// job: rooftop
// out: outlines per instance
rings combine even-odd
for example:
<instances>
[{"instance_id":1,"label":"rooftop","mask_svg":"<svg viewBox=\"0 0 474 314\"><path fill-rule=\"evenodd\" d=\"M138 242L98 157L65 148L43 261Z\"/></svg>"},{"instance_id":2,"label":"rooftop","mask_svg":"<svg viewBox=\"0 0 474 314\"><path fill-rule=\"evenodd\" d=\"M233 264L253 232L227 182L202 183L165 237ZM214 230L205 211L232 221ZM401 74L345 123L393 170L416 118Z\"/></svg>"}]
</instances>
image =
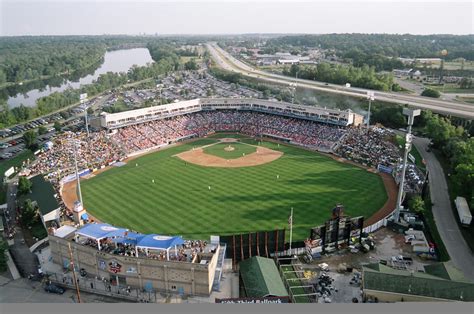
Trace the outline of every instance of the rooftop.
<instances>
[{"instance_id":1,"label":"rooftop","mask_svg":"<svg viewBox=\"0 0 474 314\"><path fill-rule=\"evenodd\" d=\"M288 296L288 293L284 285L274 261L272 259L256 256L239 263L241 277L243 282L247 297L256 297L279 296Z\"/></svg>"},{"instance_id":2,"label":"rooftop","mask_svg":"<svg viewBox=\"0 0 474 314\"><path fill-rule=\"evenodd\" d=\"M46 181L42 175L38 175L32 178L31 177L32 188L32 192L24 197L25 199L28 198L37 203L39 210L42 215L46 215L60 207L58 202L54 195L56 194L55 190L50 182Z\"/></svg>"},{"instance_id":3,"label":"rooftop","mask_svg":"<svg viewBox=\"0 0 474 314\"><path fill-rule=\"evenodd\" d=\"M425 266L425 272L415 272L404 270L399 270L377 263L373 264L369 264L363 267L363 289L421 296L433 298L449 300L466 301L470 302L474 301L474 284L466 281L458 270L451 266L445 263L441 263L428 266Z\"/></svg>"}]
</instances>

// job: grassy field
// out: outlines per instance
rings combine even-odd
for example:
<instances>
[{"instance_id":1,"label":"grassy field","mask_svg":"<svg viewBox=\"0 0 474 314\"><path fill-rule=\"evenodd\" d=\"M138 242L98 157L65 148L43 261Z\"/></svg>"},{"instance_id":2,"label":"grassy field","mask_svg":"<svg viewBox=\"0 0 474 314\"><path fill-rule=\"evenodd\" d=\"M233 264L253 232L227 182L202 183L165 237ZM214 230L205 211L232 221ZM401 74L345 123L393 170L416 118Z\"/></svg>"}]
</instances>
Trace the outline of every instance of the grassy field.
<instances>
[{"instance_id":1,"label":"grassy field","mask_svg":"<svg viewBox=\"0 0 474 314\"><path fill-rule=\"evenodd\" d=\"M432 89L437 90L440 92L449 93L456 93L463 94L474 93L474 88L464 89L460 88L458 84L445 84L444 88L443 85L430 85L426 84L425 86Z\"/></svg>"},{"instance_id":2,"label":"grassy field","mask_svg":"<svg viewBox=\"0 0 474 314\"><path fill-rule=\"evenodd\" d=\"M226 159L234 159L239 158L243 156L243 154L247 155L256 152L256 147L245 144L239 143L220 143L205 148L203 149L205 153L217 156ZM230 146L235 150L227 151L224 149Z\"/></svg>"},{"instance_id":3,"label":"grassy field","mask_svg":"<svg viewBox=\"0 0 474 314\"><path fill-rule=\"evenodd\" d=\"M140 157L122 167L113 168L83 182L82 189L85 206L89 212L99 220L145 233L174 234L196 239L208 239L209 235L220 235L280 228L287 228L287 222L291 207L294 207L294 241L308 238L310 228L321 224L330 217L331 210L338 201L346 206L346 214L354 216L361 215L368 217L384 205L387 196L380 176L357 167L337 162L330 158L292 146L265 142L261 144L271 149L283 151L284 155L277 160L260 166L236 168L223 168L203 167L187 163L172 155L217 141L212 138L199 140ZM250 139L242 139L247 143L258 144ZM216 135L226 137L230 135Z\"/></svg>"}]
</instances>

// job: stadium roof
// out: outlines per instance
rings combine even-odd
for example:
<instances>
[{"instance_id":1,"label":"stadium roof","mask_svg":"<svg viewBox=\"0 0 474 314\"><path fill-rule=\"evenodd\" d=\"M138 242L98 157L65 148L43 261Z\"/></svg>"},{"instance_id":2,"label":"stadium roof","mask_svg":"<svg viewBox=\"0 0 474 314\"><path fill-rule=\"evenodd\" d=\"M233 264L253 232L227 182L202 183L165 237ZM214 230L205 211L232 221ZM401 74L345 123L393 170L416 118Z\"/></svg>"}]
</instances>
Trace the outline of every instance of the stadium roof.
<instances>
[{"instance_id":1,"label":"stadium roof","mask_svg":"<svg viewBox=\"0 0 474 314\"><path fill-rule=\"evenodd\" d=\"M175 246L184 244L184 240L178 236L173 237L169 236L164 236L153 234L149 234L151 235L147 235L140 239L136 245L137 247L151 249L162 250L166 250L170 248Z\"/></svg>"},{"instance_id":2,"label":"stadium roof","mask_svg":"<svg viewBox=\"0 0 474 314\"><path fill-rule=\"evenodd\" d=\"M50 182L46 181L42 175L37 175L31 179L32 186L30 195L29 193L24 197L32 200L38 205L40 213L44 216L55 210L57 210L60 206L54 195L56 194L53 187Z\"/></svg>"},{"instance_id":3,"label":"stadium roof","mask_svg":"<svg viewBox=\"0 0 474 314\"><path fill-rule=\"evenodd\" d=\"M274 261L272 259L256 256L239 263L240 271L240 275L242 279L247 298L248 297L287 296L289 295L284 285Z\"/></svg>"},{"instance_id":4,"label":"stadium roof","mask_svg":"<svg viewBox=\"0 0 474 314\"><path fill-rule=\"evenodd\" d=\"M422 272L412 272L404 270L397 270L381 264L376 263L367 265L363 267L363 290L369 290L380 291L410 295L417 295L432 298L449 300L466 301L470 302L474 301L474 284L464 281L458 281L460 274L453 268L446 264L426 266L426 273Z\"/></svg>"}]
</instances>

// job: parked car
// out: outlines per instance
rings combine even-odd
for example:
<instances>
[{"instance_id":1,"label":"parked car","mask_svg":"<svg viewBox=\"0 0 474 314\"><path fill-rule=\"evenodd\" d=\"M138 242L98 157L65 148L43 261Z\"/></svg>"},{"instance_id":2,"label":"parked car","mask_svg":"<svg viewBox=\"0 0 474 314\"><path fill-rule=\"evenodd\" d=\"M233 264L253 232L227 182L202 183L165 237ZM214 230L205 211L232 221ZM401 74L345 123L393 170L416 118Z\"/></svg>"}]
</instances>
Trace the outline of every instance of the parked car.
<instances>
[{"instance_id":1,"label":"parked car","mask_svg":"<svg viewBox=\"0 0 474 314\"><path fill-rule=\"evenodd\" d=\"M65 289L56 285L52 284L47 284L49 285L46 285L44 289L45 289L46 292L50 293L63 294L65 291Z\"/></svg>"}]
</instances>

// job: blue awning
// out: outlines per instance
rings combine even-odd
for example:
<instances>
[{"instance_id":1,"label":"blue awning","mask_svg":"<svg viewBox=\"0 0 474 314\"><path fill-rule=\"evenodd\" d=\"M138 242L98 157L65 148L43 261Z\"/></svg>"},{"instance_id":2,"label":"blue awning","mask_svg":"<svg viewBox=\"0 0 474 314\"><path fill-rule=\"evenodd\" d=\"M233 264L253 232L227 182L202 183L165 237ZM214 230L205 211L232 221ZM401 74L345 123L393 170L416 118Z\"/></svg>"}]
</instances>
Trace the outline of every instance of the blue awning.
<instances>
[{"instance_id":1,"label":"blue awning","mask_svg":"<svg viewBox=\"0 0 474 314\"><path fill-rule=\"evenodd\" d=\"M81 219L85 220L89 220L89 217L87 213L85 213L81 215Z\"/></svg>"},{"instance_id":2,"label":"blue awning","mask_svg":"<svg viewBox=\"0 0 474 314\"><path fill-rule=\"evenodd\" d=\"M105 238L112 232L120 232L121 229L122 235L126 230L127 229L117 228L112 226L108 224L102 223L89 223L84 226L76 232L77 235L81 235L89 238L96 239L96 240Z\"/></svg>"},{"instance_id":3,"label":"blue awning","mask_svg":"<svg viewBox=\"0 0 474 314\"><path fill-rule=\"evenodd\" d=\"M112 238L112 241L116 243L129 244L136 245L139 241L140 240L145 237L145 235L138 233L128 231L118 236L114 236L116 237Z\"/></svg>"},{"instance_id":4,"label":"blue awning","mask_svg":"<svg viewBox=\"0 0 474 314\"><path fill-rule=\"evenodd\" d=\"M137 242L137 247L142 248L161 250L166 250L175 246L184 244L184 240L178 236L173 237L171 236L163 236L154 234L150 234L145 236Z\"/></svg>"}]
</instances>

